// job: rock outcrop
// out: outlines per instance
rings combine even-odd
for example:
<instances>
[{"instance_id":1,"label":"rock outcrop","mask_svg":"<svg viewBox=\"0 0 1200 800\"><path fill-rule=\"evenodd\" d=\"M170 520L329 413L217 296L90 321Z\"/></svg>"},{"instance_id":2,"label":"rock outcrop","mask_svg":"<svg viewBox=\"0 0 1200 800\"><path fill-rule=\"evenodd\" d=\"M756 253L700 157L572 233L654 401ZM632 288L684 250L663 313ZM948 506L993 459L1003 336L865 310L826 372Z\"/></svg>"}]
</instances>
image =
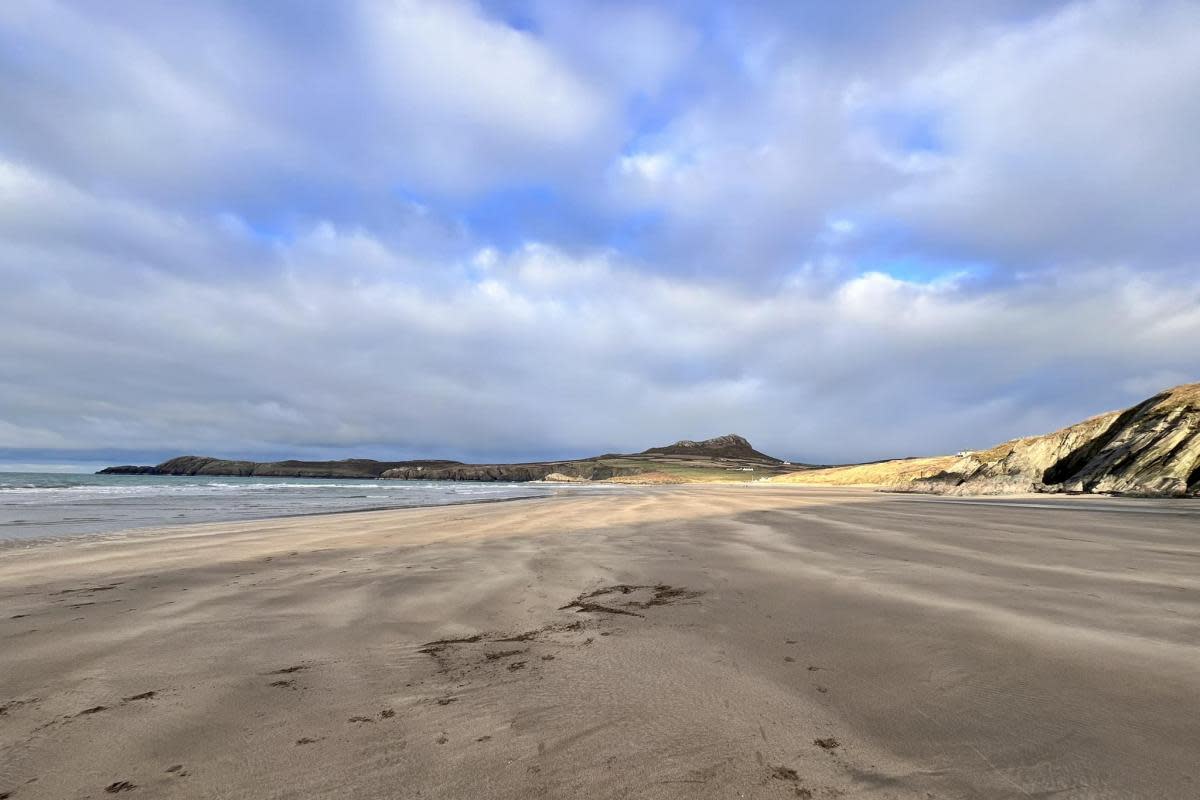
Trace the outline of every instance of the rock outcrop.
<instances>
[{"instance_id":1,"label":"rock outcrop","mask_svg":"<svg viewBox=\"0 0 1200 800\"><path fill-rule=\"evenodd\" d=\"M1165 497L1200 496L1200 382L1167 390L1126 410L1099 415L1050 434L1017 439L986 450L949 456L810 470L774 479L783 482L833 484L873 484L895 490L967 495L1043 492L1105 493Z\"/></svg>"},{"instance_id":2,"label":"rock outcrop","mask_svg":"<svg viewBox=\"0 0 1200 800\"><path fill-rule=\"evenodd\" d=\"M968 454L949 468L944 475L923 479L932 483L949 483L951 489L975 494L1019 491L1110 493L1133 495L1168 496L1200 495L1200 383L1181 386L1155 396L1124 411L1107 413L1048 435L1021 439L981 452Z\"/></svg>"}]
</instances>

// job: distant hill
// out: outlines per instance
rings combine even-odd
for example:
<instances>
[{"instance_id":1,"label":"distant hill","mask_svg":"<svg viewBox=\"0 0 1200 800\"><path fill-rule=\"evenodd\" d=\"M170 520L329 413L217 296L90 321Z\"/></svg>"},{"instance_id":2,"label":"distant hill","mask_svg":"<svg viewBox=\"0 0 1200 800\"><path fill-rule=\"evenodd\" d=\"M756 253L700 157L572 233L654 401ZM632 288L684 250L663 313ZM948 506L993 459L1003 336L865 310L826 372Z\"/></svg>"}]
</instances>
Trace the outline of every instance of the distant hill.
<instances>
[{"instance_id":1,"label":"distant hill","mask_svg":"<svg viewBox=\"0 0 1200 800\"><path fill-rule=\"evenodd\" d=\"M339 461L302 461L256 462L197 456L180 456L152 466L115 466L100 470L100 474L149 475L285 477L480 481L583 480L635 479L644 474L649 482L732 480L744 481L785 472L789 467L783 462L753 449L747 440L734 434L698 442L684 441L634 454L612 454L572 460L507 464L469 464L447 460L415 460L384 462L365 459L351 459Z\"/></svg>"},{"instance_id":2,"label":"distant hill","mask_svg":"<svg viewBox=\"0 0 1200 800\"><path fill-rule=\"evenodd\" d=\"M772 478L781 482L833 485L874 485L896 490L956 494L999 494L1029 492L1109 493L1146 496L1200 496L1200 382L1169 389L1125 410L1106 413L1049 434L1013 440L987 450L944 456L815 469Z\"/></svg>"},{"instance_id":3,"label":"distant hill","mask_svg":"<svg viewBox=\"0 0 1200 800\"><path fill-rule=\"evenodd\" d=\"M446 467L462 463L454 461L411 461L381 462L368 459L351 459L336 461L310 461L288 460L276 462L259 462L223 459L199 456L179 456L153 466L115 466L100 470L98 474L139 474L184 476L289 477L376 479L389 469L405 467Z\"/></svg>"},{"instance_id":4,"label":"distant hill","mask_svg":"<svg viewBox=\"0 0 1200 800\"><path fill-rule=\"evenodd\" d=\"M730 434L700 441L681 440L669 446L649 448L640 455L700 456L754 460L778 464L783 461L764 454L754 449L746 439L736 434Z\"/></svg>"},{"instance_id":5,"label":"distant hill","mask_svg":"<svg viewBox=\"0 0 1200 800\"><path fill-rule=\"evenodd\" d=\"M735 434L697 442L686 440L632 454L610 454L575 460L510 464L455 465L441 468L403 467L389 470L380 477L387 479L502 480L507 481L542 480L607 480L619 482L641 481L659 483L694 481L746 481L786 472L790 467L780 460L756 451L746 439Z\"/></svg>"}]
</instances>

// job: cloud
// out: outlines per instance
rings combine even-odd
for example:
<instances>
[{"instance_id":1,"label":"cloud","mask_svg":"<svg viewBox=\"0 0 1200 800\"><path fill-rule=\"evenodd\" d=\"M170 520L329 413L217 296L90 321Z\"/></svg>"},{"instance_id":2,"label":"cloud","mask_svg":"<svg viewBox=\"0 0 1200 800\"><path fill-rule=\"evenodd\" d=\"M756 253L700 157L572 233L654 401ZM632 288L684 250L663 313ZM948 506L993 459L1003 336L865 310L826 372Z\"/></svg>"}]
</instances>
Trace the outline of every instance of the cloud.
<instances>
[{"instance_id":1,"label":"cloud","mask_svg":"<svg viewBox=\"0 0 1200 800\"><path fill-rule=\"evenodd\" d=\"M769 452L799 460L839 461L970 448L1054 427L1138 400L1162 384L1200 377L1200 279L1196 270L1198 75L1196 4L1071 3L759 4L706 10L675 3L364 0L342 5L217 2L168 8L154 3L15 2L0 5L0 450L11 461L140 454L453 456L494 459L584 455L738 430Z\"/></svg>"},{"instance_id":2,"label":"cloud","mask_svg":"<svg viewBox=\"0 0 1200 800\"><path fill-rule=\"evenodd\" d=\"M323 223L271 251L275 269L254 264L263 256L217 226L175 226L182 237L208 236L202 251L223 262L221 270L130 270L112 253L48 234L38 245L2 237L0 277L8 287L0 337L7 342L0 393L0 447L195 451L242 454L366 452L399 456L444 453L479 458L526 457L631 449L676 438L739 430L767 449L792 458L825 461L947 450L1047 428L1139 398L1147 375L1184 374L1196 361L1191 343L1200 332L1200 280L1181 285L1116 267L1062 280L1052 275L982 292L969 281L908 282L875 272L832 284L818 276L798 277L768 296L688 277L646 274L611 251L574 256L547 244L531 244L482 259L465 252L455 280L416 282L409 277L448 266L417 263L365 229L345 232ZM231 282L226 275L245 271L255 277ZM29 259L55 269L30 272Z\"/></svg>"},{"instance_id":3,"label":"cloud","mask_svg":"<svg viewBox=\"0 0 1200 800\"><path fill-rule=\"evenodd\" d=\"M1200 126L1200 5L1183 2L1143 4L1100 1L1077 4L1035 22L989 30L962 49L928 64L895 97L895 107L908 115L928 118L939 139L936 151L886 203L887 210L914 227L929 243L1027 268L1066 262L1125 259L1171 267L1194 257L1200 237L1191 221L1200 198L1200 167L1194 133Z\"/></svg>"},{"instance_id":4,"label":"cloud","mask_svg":"<svg viewBox=\"0 0 1200 800\"><path fill-rule=\"evenodd\" d=\"M285 201L303 210L330 211L356 195L389 193L397 182L421 192L458 193L565 170L595 159L620 128L609 87L595 85L535 37L505 25L466 0L361 0L337 15L331 10L216 3L182 9L140 4L111 10L78 3L16 3L0 11L0 41L11 58L0 76L0 97L7 111L0 142L10 156L51 166L66 180L175 203L235 203L235 210L261 213Z\"/></svg>"},{"instance_id":5,"label":"cloud","mask_svg":"<svg viewBox=\"0 0 1200 800\"><path fill-rule=\"evenodd\" d=\"M686 69L694 67L693 59L698 55L702 37L695 23L679 16L669 9L627 0L586 0L582 2L566 3L542 0L533 4L528 10L537 23L539 35L551 47L575 65L578 72L599 76L605 85L613 88L618 95L653 97L684 77Z\"/></svg>"},{"instance_id":6,"label":"cloud","mask_svg":"<svg viewBox=\"0 0 1200 800\"><path fill-rule=\"evenodd\" d=\"M548 168L562 169L611 137L614 119L609 97L534 36L481 16L478 9L461 2L430 3L413 0L381 0L367 4L361 23L373 79L396 117L379 130L387 158L405 164L406 175L443 190L475 189L502 180L536 180Z\"/></svg>"}]
</instances>

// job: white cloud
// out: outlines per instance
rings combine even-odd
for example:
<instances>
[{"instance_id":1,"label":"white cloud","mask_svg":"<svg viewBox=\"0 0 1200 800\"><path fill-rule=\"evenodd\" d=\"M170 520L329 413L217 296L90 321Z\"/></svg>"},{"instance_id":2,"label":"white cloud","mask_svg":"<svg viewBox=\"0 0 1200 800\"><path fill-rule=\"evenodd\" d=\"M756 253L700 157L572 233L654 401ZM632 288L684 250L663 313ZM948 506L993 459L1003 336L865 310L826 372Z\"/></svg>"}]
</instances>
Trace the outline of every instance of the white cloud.
<instances>
[{"instance_id":1,"label":"white cloud","mask_svg":"<svg viewBox=\"0 0 1200 800\"><path fill-rule=\"evenodd\" d=\"M693 25L664 9L642 2L623 0L585 0L568 4L552 0L536 4L536 13L543 37L586 74L602 76L605 83L627 93L656 94L683 70L700 45L700 36Z\"/></svg>"},{"instance_id":2,"label":"white cloud","mask_svg":"<svg viewBox=\"0 0 1200 800\"><path fill-rule=\"evenodd\" d=\"M651 183L656 183L666 178L672 169L672 158L666 153L636 153L621 158L619 163L621 174L628 176L632 176Z\"/></svg>"},{"instance_id":3,"label":"white cloud","mask_svg":"<svg viewBox=\"0 0 1200 800\"><path fill-rule=\"evenodd\" d=\"M563 158L580 158L611 134L614 110L602 88L593 85L533 36L482 16L477 7L458 0L376 0L367 4L361 23L374 76L395 118L383 121L383 136L394 139L384 145L390 157L406 161L410 173L440 188L473 189L499 178L528 178L549 166L562 167Z\"/></svg>"},{"instance_id":4,"label":"white cloud","mask_svg":"<svg viewBox=\"0 0 1200 800\"><path fill-rule=\"evenodd\" d=\"M614 87L597 84L537 38L490 18L468 0L364 0L343 6L293 10L321 32L295 33L295 20L252 19L252 10L217 3L183 9L143 6L140 13L73 3L7 4L0 12L0 43L25 57L0 73L0 100L7 111L0 142L9 157L46 164L71 181L165 200L208 203L225 194L253 207L281 202L280 192L302 183L329 197L302 197L310 203L332 204L348 189L356 193L387 192L396 181L421 191L458 193L485 189L501 181L546 178L604 160L600 150L613 146L620 127Z\"/></svg>"},{"instance_id":5,"label":"white cloud","mask_svg":"<svg viewBox=\"0 0 1200 800\"><path fill-rule=\"evenodd\" d=\"M1162 264L1193 255L1200 240L1193 218L1200 201L1200 164L1196 134L1200 127L1200 5L1189 2L1136 3L1099 0L1079 3L1035 22L991 29L919 72L899 96L894 111L927 117L941 141L938 154L921 156L922 167L887 206L935 242L1019 264L1127 258Z\"/></svg>"}]
</instances>

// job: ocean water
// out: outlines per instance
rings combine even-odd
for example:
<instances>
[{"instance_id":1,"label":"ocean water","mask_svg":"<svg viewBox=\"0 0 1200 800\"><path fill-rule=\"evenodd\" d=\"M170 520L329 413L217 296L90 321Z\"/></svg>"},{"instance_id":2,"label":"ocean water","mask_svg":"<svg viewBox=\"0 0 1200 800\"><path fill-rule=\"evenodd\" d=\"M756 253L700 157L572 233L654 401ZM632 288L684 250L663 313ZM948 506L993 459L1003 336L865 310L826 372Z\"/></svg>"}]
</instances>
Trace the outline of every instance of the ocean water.
<instances>
[{"instance_id":1,"label":"ocean water","mask_svg":"<svg viewBox=\"0 0 1200 800\"><path fill-rule=\"evenodd\" d=\"M63 537L173 524L237 520L320 513L448 504L552 495L578 488L540 484L463 482L379 481L374 480L230 477L139 476L0 472L0 541Z\"/></svg>"}]
</instances>

